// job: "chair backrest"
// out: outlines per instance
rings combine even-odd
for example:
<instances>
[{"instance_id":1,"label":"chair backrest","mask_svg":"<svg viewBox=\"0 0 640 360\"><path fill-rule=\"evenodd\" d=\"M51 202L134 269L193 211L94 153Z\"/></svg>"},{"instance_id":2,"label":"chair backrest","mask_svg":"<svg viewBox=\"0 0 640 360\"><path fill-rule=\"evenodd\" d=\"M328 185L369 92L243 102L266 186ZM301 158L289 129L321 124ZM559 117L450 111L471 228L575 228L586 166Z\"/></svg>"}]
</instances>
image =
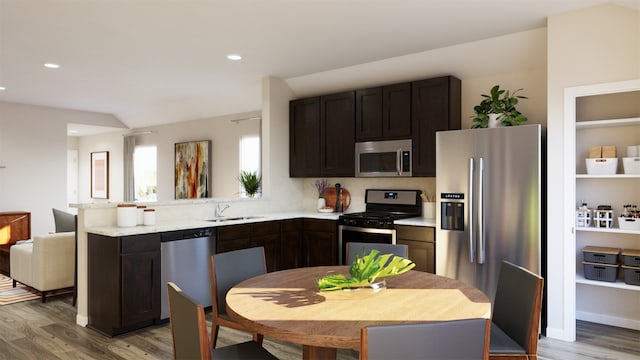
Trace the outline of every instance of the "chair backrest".
<instances>
[{"instance_id":1,"label":"chair backrest","mask_svg":"<svg viewBox=\"0 0 640 360\"><path fill-rule=\"evenodd\" d=\"M266 273L266 267L264 247L255 247L246 249L231 251L217 254L210 256L210 268L212 299L212 307L214 310L214 316L221 314L226 314L226 308L225 297L230 288L243 281L252 277Z\"/></svg>"},{"instance_id":2,"label":"chair backrest","mask_svg":"<svg viewBox=\"0 0 640 360\"><path fill-rule=\"evenodd\" d=\"M364 251L364 255L368 255L372 249L380 250L380 254L392 254L404 258L408 258L408 246L403 244L374 243L350 242L346 242L346 251L347 255L346 260L346 264L351 264L355 258L356 254L360 257L362 257Z\"/></svg>"},{"instance_id":3,"label":"chair backrest","mask_svg":"<svg viewBox=\"0 0 640 360\"><path fill-rule=\"evenodd\" d=\"M542 300L543 282L542 278L526 269L506 261L502 261L493 308L492 321L497 326L529 353L536 353Z\"/></svg>"},{"instance_id":4,"label":"chair backrest","mask_svg":"<svg viewBox=\"0 0 640 360\"><path fill-rule=\"evenodd\" d=\"M180 288L172 282L168 282L168 292L169 308L171 332L173 340L174 359L211 359L211 351L209 344L207 333L204 308L188 296L182 292Z\"/></svg>"},{"instance_id":5,"label":"chair backrest","mask_svg":"<svg viewBox=\"0 0 640 360\"><path fill-rule=\"evenodd\" d=\"M63 211L58 209L53 208L52 210L54 219L55 227L55 233L62 232L76 232L76 224L75 215Z\"/></svg>"},{"instance_id":6,"label":"chair backrest","mask_svg":"<svg viewBox=\"0 0 640 360\"><path fill-rule=\"evenodd\" d=\"M369 326L361 329L361 339L360 360L412 359L457 360L476 360L488 358L490 326L490 319L471 319L435 322Z\"/></svg>"}]
</instances>

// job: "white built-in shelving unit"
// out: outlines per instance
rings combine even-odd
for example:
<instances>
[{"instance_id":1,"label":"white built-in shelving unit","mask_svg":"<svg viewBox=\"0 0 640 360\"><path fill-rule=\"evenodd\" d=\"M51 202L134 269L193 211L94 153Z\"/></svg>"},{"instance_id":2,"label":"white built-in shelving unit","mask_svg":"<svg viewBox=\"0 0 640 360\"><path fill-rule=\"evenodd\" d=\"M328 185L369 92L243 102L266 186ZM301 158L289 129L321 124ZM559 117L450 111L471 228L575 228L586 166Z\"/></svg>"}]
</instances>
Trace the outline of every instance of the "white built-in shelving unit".
<instances>
[{"instance_id":1,"label":"white built-in shelving unit","mask_svg":"<svg viewBox=\"0 0 640 360\"><path fill-rule=\"evenodd\" d=\"M640 205L640 175L623 173L622 157L626 156L627 146L640 144L640 80L629 81L576 87L565 89L565 138L569 143L573 142L573 146L568 145L573 154L565 154L565 159L575 161L575 171L568 171L565 183L569 188L565 200L565 215L573 214L574 220L576 207L584 201L593 210L599 205L611 205L614 212L614 219L612 228L580 227L573 226L573 237L569 243L575 251L575 273L573 274L576 286L573 296L573 311L577 319L636 329L640 329L640 286L626 284L622 277L622 270L616 282L597 281L585 279L582 262L583 258L582 249L586 246L596 246L635 249L640 249L640 231L619 229L617 219L626 203ZM618 166L615 174L607 175L593 175L587 174L585 163L589 146L615 145L617 150Z\"/></svg>"}]
</instances>

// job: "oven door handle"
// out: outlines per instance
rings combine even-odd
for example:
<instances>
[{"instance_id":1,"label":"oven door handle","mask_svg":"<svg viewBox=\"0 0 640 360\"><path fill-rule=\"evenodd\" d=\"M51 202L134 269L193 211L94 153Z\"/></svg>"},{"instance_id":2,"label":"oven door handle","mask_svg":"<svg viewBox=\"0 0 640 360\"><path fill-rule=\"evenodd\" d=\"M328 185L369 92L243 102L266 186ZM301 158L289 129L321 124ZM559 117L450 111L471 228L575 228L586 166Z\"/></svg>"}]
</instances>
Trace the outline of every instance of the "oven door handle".
<instances>
[{"instance_id":1,"label":"oven door handle","mask_svg":"<svg viewBox=\"0 0 640 360\"><path fill-rule=\"evenodd\" d=\"M384 234L394 234L396 230L394 229L380 229L376 228L356 227L352 226L340 225L340 230L344 230L367 233Z\"/></svg>"}]
</instances>

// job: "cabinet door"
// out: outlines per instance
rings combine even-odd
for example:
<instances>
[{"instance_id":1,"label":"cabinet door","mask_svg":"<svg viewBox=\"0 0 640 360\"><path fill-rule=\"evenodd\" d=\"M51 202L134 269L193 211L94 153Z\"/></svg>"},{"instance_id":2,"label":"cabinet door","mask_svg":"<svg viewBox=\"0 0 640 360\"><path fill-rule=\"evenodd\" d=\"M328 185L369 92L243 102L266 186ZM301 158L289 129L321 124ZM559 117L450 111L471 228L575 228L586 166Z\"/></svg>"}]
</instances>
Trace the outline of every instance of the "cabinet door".
<instances>
[{"instance_id":1,"label":"cabinet door","mask_svg":"<svg viewBox=\"0 0 640 360\"><path fill-rule=\"evenodd\" d=\"M280 262L280 222L276 221L271 222L257 223L251 225L251 240L252 246L260 246L264 247L267 270L270 272L279 270Z\"/></svg>"},{"instance_id":2,"label":"cabinet door","mask_svg":"<svg viewBox=\"0 0 640 360\"><path fill-rule=\"evenodd\" d=\"M336 176L351 177L355 176L355 94L352 90L351 92L340 93L321 97L320 101L321 105L320 117L321 121L320 133L321 170L322 176Z\"/></svg>"},{"instance_id":3,"label":"cabinet door","mask_svg":"<svg viewBox=\"0 0 640 360\"><path fill-rule=\"evenodd\" d=\"M460 80L453 77L448 76L420 81L412 82L412 108L413 152L412 156L413 162L413 176L435 176L435 132L445 130L460 129L461 104L460 95Z\"/></svg>"},{"instance_id":4,"label":"cabinet door","mask_svg":"<svg viewBox=\"0 0 640 360\"><path fill-rule=\"evenodd\" d=\"M254 246L250 239L251 227L250 225L230 225L217 228L216 247L216 253L220 253L230 251L249 248Z\"/></svg>"},{"instance_id":5,"label":"cabinet door","mask_svg":"<svg viewBox=\"0 0 640 360\"><path fill-rule=\"evenodd\" d=\"M364 89L356 91L355 99L356 103L356 131L355 133L356 141L368 141L378 139L382 137L382 87L377 87L375 88Z\"/></svg>"},{"instance_id":6,"label":"cabinet door","mask_svg":"<svg viewBox=\"0 0 640 360\"><path fill-rule=\"evenodd\" d=\"M290 154L289 165L290 177L308 177L321 176L320 163L321 163L320 154L320 97L296 100L290 102Z\"/></svg>"},{"instance_id":7,"label":"cabinet door","mask_svg":"<svg viewBox=\"0 0 640 360\"><path fill-rule=\"evenodd\" d=\"M431 227L405 226L397 226L397 244L404 244L408 246L408 258L416 264L415 270L417 270L431 273L435 273L435 228Z\"/></svg>"},{"instance_id":8,"label":"cabinet door","mask_svg":"<svg viewBox=\"0 0 640 360\"><path fill-rule=\"evenodd\" d=\"M411 83L402 83L383 87L383 95L382 134L385 139L398 139L411 137Z\"/></svg>"},{"instance_id":9,"label":"cabinet door","mask_svg":"<svg viewBox=\"0 0 640 360\"><path fill-rule=\"evenodd\" d=\"M121 325L124 327L141 322L155 319L160 317L161 306L160 293L160 251L151 251L149 252L122 254L121 258L122 294L122 314Z\"/></svg>"},{"instance_id":10,"label":"cabinet door","mask_svg":"<svg viewBox=\"0 0 640 360\"><path fill-rule=\"evenodd\" d=\"M303 244L303 266L337 265L337 230L335 221L328 220L304 219Z\"/></svg>"},{"instance_id":11,"label":"cabinet door","mask_svg":"<svg viewBox=\"0 0 640 360\"><path fill-rule=\"evenodd\" d=\"M281 230L282 228L280 246L280 266L279 270L298 268L303 266L302 255L302 232L303 220L299 219L292 220L286 220L282 221Z\"/></svg>"}]
</instances>

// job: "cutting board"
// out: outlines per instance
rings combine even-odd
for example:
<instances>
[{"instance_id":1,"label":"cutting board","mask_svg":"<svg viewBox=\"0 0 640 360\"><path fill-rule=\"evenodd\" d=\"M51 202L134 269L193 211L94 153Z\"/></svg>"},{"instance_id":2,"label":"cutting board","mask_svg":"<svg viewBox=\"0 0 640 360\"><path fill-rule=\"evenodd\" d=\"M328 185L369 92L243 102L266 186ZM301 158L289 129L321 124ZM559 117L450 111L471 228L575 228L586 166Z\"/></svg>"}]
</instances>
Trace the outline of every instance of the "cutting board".
<instances>
[{"instance_id":1,"label":"cutting board","mask_svg":"<svg viewBox=\"0 0 640 360\"><path fill-rule=\"evenodd\" d=\"M335 187L330 187L326 189L324 196L326 204L326 206L330 207L335 208L336 200L337 199ZM343 211L346 211L350 205L351 201L351 196L349 192L346 188L342 187L341 189L342 195L340 199L341 204L344 204Z\"/></svg>"}]
</instances>

